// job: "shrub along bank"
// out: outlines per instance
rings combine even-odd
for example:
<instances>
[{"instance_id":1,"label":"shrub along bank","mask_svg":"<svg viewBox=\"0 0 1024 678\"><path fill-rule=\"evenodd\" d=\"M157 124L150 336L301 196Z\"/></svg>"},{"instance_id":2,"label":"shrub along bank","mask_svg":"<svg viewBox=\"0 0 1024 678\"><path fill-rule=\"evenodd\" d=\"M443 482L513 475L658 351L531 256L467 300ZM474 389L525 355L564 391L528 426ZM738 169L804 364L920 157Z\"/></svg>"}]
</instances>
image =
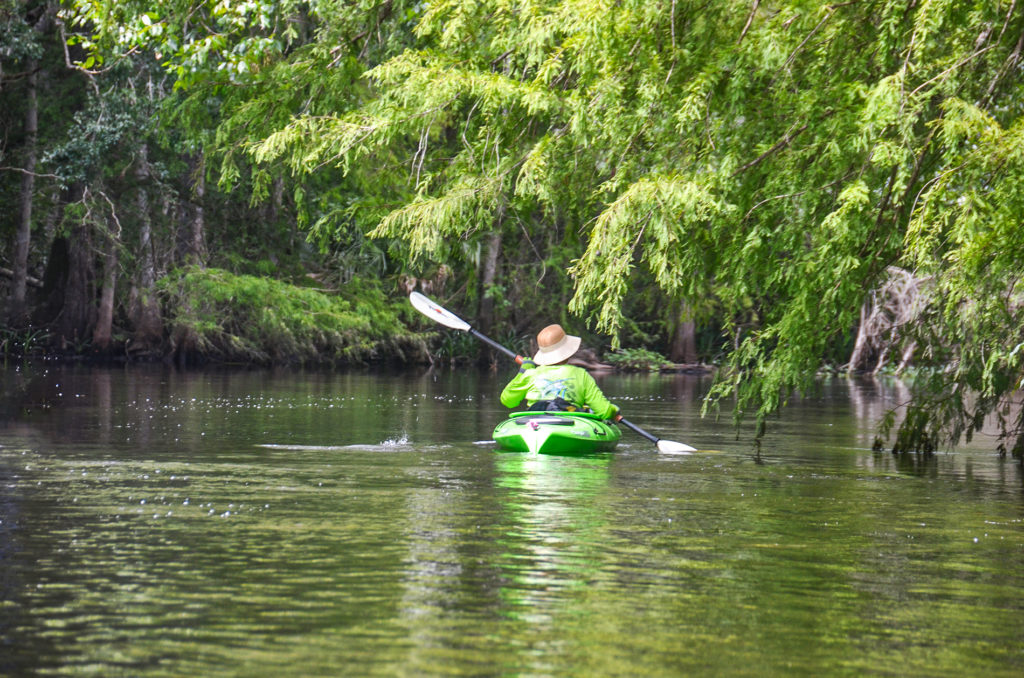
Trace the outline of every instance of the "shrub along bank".
<instances>
[{"instance_id":1,"label":"shrub along bank","mask_svg":"<svg viewBox=\"0 0 1024 678\"><path fill-rule=\"evenodd\" d=\"M405 309L398 301L388 299L376 284L355 280L337 291L302 287L269 278L234 274L222 269L187 267L173 271L157 284L167 327L166 355L178 361L209 360L262 364L303 363L357 364L384 360L405 362L425 359L427 336L410 331L402 320Z\"/></svg>"}]
</instances>

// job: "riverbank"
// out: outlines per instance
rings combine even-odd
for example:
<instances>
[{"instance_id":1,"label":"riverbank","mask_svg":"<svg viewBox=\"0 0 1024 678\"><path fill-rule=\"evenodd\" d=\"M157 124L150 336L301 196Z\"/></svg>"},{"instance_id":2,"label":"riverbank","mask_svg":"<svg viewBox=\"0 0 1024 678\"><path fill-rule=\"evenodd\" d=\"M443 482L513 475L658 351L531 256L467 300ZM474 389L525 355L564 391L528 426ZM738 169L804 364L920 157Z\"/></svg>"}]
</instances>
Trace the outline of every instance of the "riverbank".
<instances>
[{"instance_id":1,"label":"riverbank","mask_svg":"<svg viewBox=\"0 0 1024 678\"><path fill-rule=\"evenodd\" d=\"M152 299L135 301L136 312L128 308L100 341L95 323L85 335L68 337L53 323L41 322L21 328L0 328L0 355L9 358L29 357L54 362L121 363L160 362L184 366L231 364L263 366L296 365L335 367L380 364L398 365L490 362L486 350L474 341L463 341L462 333L442 331L413 312L405 296L387 294L377 280L353 280L334 289L282 281L264 277L235 274L222 269L191 266L175 270L155 283ZM705 373L711 368L702 364L677 364L646 348L601 352L588 348L579 353L577 363L593 371ZM528 335L520 335L518 351L530 351ZM137 311L148 306L150 312Z\"/></svg>"}]
</instances>

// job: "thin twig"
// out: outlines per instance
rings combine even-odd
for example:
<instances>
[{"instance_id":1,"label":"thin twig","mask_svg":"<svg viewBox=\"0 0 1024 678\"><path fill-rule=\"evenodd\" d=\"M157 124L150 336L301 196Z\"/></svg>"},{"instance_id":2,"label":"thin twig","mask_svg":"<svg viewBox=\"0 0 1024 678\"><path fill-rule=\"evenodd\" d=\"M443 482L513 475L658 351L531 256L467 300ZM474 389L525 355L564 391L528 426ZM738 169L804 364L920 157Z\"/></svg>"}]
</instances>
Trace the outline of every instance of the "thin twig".
<instances>
[{"instance_id":1,"label":"thin twig","mask_svg":"<svg viewBox=\"0 0 1024 678\"><path fill-rule=\"evenodd\" d=\"M672 0L670 18L671 34L673 59L665 79L664 84L668 85L678 60L676 49L676 33L675 29L676 17L676 8L677 0Z\"/></svg>"},{"instance_id":2,"label":"thin twig","mask_svg":"<svg viewBox=\"0 0 1024 678\"><path fill-rule=\"evenodd\" d=\"M800 134L808 128L808 124L805 123L798 129L794 132L792 126L782 139L781 139L769 149L756 158L742 166L733 172L731 176L735 177L748 169L755 166L777 151L785 147Z\"/></svg>"},{"instance_id":3,"label":"thin twig","mask_svg":"<svg viewBox=\"0 0 1024 678\"><path fill-rule=\"evenodd\" d=\"M749 209L741 221L745 221L757 208L766 203L776 200L797 197L811 192L825 190L833 187L845 181L850 177L849 171L846 175L834 181L824 185L789 194L778 195L763 199Z\"/></svg>"},{"instance_id":4,"label":"thin twig","mask_svg":"<svg viewBox=\"0 0 1024 678\"><path fill-rule=\"evenodd\" d=\"M793 50L780 70L784 70L788 68L802 49L825 23L830 17L831 19L833 8L826 8L828 12L811 31L797 47Z\"/></svg>"},{"instance_id":5,"label":"thin twig","mask_svg":"<svg viewBox=\"0 0 1024 678\"><path fill-rule=\"evenodd\" d=\"M117 232L112 235L115 240L119 239L123 230L119 219L117 215L116 208L114 204L104 191L99 191L99 195L108 203L111 211L111 217L117 227Z\"/></svg>"},{"instance_id":6,"label":"thin twig","mask_svg":"<svg viewBox=\"0 0 1024 678\"><path fill-rule=\"evenodd\" d=\"M810 40L818 31L832 16L837 9L854 4L858 4L859 0L849 0L849 1L826 6L824 9L827 13L810 32L799 45L795 48L779 71L787 69Z\"/></svg>"},{"instance_id":7,"label":"thin twig","mask_svg":"<svg viewBox=\"0 0 1024 678\"><path fill-rule=\"evenodd\" d=\"M675 28L676 12L677 0L672 0L670 17L671 27L671 36L673 52L674 54L676 47L676 33ZM758 1L760 0L755 0L755 8Z\"/></svg>"},{"instance_id":8,"label":"thin twig","mask_svg":"<svg viewBox=\"0 0 1024 678\"><path fill-rule=\"evenodd\" d=\"M1016 0L1012 0L1011 2L999 34L996 40L997 43L1000 42L1007 28L1014 9L1016 4Z\"/></svg>"},{"instance_id":9,"label":"thin twig","mask_svg":"<svg viewBox=\"0 0 1024 678\"><path fill-rule=\"evenodd\" d=\"M913 221L913 215L916 210L916 206L921 197L928 188L933 184L939 182L952 173L954 173L964 168L969 163L965 162L957 166L945 171L925 183L918 192L914 200L908 213L909 218Z\"/></svg>"},{"instance_id":10,"label":"thin twig","mask_svg":"<svg viewBox=\"0 0 1024 678\"><path fill-rule=\"evenodd\" d=\"M1016 65L1020 59L1021 53L1024 48L1024 32L1022 32L1014 49L1010 56L1004 62L993 78L984 97L983 102L990 101L993 94L998 83L1008 71Z\"/></svg>"},{"instance_id":11,"label":"thin twig","mask_svg":"<svg viewBox=\"0 0 1024 678\"><path fill-rule=\"evenodd\" d=\"M737 46L741 44L752 23L759 5L760 0L754 0L752 7L749 14L745 25L737 42ZM674 2L673 7L674 9Z\"/></svg>"},{"instance_id":12,"label":"thin twig","mask_svg":"<svg viewBox=\"0 0 1024 678\"><path fill-rule=\"evenodd\" d=\"M114 64L102 69L92 70L73 63L70 56L67 37L63 21L58 19L57 23L61 36L61 40L63 48L65 61L65 65L68 69L78 71L84 74L87 78L95 93L98 99L101 97L99 87L96 81L95 76L112 70L116 64ZM139 50L133 46L122 56L126 57L134 55Z\"/></svg>"},{"instance_id":13,"label":"thin twig","mask_svg":"<svg viewBox=\"0 0 1024 678\"><path fill-rule=\"evenodd\" d=\"M969 55L940 73L926 81L913 90L908 96L908 98L913 97L919 91L928 85L953 71L969 61L992 49L996 45L991 45Z\"/></svg>"}]
</instances>

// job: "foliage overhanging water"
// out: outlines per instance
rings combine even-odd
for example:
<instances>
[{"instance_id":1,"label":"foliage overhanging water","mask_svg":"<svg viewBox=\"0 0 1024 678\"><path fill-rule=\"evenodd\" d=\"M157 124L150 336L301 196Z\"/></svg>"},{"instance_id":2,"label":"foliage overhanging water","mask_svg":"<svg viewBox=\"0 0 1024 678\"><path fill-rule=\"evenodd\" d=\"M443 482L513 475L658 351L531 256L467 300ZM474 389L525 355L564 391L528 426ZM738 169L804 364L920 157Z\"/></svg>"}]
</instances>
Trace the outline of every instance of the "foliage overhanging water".
<instances>
[{"instance_id":1,"label":"foliage overhanging water","mask_svg":"<svg viewBox=\"0 0 1024 678\"><path fill-rule=\"evenodd\" d=\"M617 453L583 458L499 453L486 441L503 412L495 397L506 375L443 372L436 374L217 372L24 367L5 371L0 458L0 674L177 676L182 675L862 675L1018 675L1024 666L1024 552L1022 475L1018 465L979 450L904 458L869 451L873 427L893 387L837 381L786 410L767 439L759 461L726 423L699 419L700 378L607 375L600 384L638 425L713 452L668 457L628 432Z\"/></svg>"}]
</instances>

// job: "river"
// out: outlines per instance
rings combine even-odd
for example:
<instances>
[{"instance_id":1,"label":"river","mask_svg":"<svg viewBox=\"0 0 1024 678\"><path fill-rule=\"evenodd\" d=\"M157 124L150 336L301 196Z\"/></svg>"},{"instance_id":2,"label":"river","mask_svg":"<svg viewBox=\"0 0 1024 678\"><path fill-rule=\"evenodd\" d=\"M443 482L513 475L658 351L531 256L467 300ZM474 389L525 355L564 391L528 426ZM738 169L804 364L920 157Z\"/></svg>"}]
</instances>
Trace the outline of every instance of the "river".
<instances>
[{"instance_id":1,"label":"river","mask_svg":"<svg viewBox=\"0 0 1024 678\"><path fill-rule=\"evenodd\" d=\"M898 382L822 381L820 393L793 402L770 427L759 453L730 420L699 417L706 378L678 375L606 375L598 383L636 425L703 450L693 455L665 455L629 430L615 453L582 458L499 453L488 439L504 412L496 396L509 374L466 371L348 372L243 370L177 371L160 367L94 368L43 365L7 365L0 408L0 675L121 676L802 676L1020 676L1024 671L1024 479L1019 464L993 455L990 440L923 458L871 452L874 425L902 395Z\"/></svg>"}]
</instances>

